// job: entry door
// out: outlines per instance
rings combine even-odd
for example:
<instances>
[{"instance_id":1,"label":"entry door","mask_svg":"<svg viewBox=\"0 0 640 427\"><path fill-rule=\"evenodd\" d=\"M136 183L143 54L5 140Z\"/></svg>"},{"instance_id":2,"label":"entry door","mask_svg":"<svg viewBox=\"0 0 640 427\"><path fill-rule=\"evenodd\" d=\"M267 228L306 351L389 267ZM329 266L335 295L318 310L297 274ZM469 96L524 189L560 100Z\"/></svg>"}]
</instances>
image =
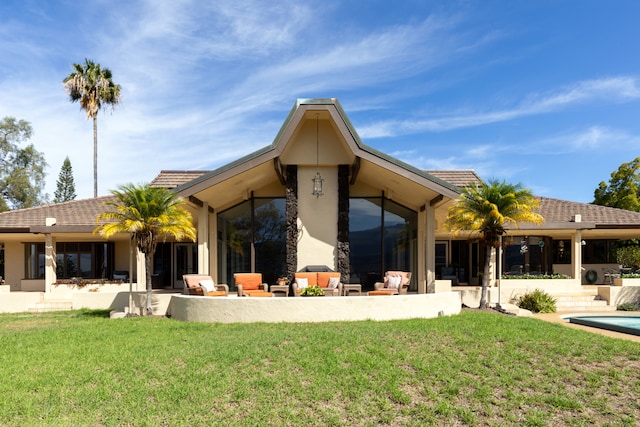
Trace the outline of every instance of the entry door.
<instances>
[{"instance_id":1,"label":"entry door","mask_svg":"<svg viewBox=\"0 0 640 427\"><path fill-rule=\"evenodd\" d=\"M182 274L188 274L197 273L197 245L190 243L176 243L174 246L175 273L174 282L174 288L181 289L185 286L184 285Z\"/></svg>"}]
</instances>

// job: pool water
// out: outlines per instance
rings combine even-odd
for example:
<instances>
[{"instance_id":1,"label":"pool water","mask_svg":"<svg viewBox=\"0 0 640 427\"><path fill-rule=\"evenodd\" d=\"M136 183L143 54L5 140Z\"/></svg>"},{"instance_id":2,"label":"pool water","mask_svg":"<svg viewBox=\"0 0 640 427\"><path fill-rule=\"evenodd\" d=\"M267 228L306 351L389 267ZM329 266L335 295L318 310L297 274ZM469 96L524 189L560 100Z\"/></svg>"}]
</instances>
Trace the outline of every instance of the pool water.
<instances>
[{"instance_id":1,"label":"pool water","mask_svg":"<svg viewBox=\"0 0 640 427\"><path fill-rule=\"evenodd\" d=\"M633 335L640 336L640 316L577 316L573 317L569 317L568 319L570 323L578 324L617 332L625 333Z\"/></svg>"}]
</instances>

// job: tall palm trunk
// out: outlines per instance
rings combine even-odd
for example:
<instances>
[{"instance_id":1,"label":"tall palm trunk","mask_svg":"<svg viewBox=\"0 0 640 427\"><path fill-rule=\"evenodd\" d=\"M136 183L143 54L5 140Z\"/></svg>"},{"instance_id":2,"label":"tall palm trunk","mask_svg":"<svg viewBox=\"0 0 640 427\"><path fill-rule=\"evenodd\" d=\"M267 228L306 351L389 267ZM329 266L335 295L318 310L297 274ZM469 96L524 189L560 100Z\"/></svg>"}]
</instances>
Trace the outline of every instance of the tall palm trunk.
<instances>
[{"instance_id":1,"label":"tall palm trunk","mask_svg":"<svg viewBox=\"0 0 640 427\"><path fill-rule=\"evenodd\" d=\"M486 253L485 257L484 270L482 279L481 296L479 306L480 309L484 309L487 308L487 295L488 285L490 274L490 266L494 248L491 246L486 246L485 251Z\"/></svg>"},{"instance_id":2,"label":"tall palm trunk","mask_svg":"<svg viewBox=\"0 0 640 427\"><path fill-rule=\"evenodd\" d=\"M93 161L94 183L94 198L97 198L98 194L97 173L97 135L97 117L93 117L93 137L94 141L93 154Z\"/></svg>"}]
</instances>

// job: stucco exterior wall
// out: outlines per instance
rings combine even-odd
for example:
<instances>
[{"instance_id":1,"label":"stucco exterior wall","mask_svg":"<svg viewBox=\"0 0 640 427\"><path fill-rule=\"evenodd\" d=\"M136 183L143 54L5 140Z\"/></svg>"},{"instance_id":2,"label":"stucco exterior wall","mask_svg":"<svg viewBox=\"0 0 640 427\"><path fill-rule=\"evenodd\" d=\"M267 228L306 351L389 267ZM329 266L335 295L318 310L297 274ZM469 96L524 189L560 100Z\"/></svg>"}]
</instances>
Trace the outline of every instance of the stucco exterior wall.
<instances>
[{"instance_id":1,"label":"stucco exterior wall","mask_svg":"<svg viewBox=\"0 0 640 427\"><path fill-rule=\"evenodd\" d=\"M6 241L4 253L5 253L5 284L10 285L11 291L16 291L20 290L21 281L24 277L25 253L23 244L16 241ZM41 284L44 288L44 279Z\"/></svg>"},{"instance_id":2,"label":"stucco exterior wall","mask_svg":"<svg viewBox=\"0 0 640 427\"><path fill-rule=\"evenodd\" d=\"M298 227L299 231L298 250L298 270L307 265L326 265L335 270L336 266L336 258L338 213L337 168L332 166L318 169L324 180L324 195L317 198L311 194L313 189L312 180L316 172L316 167L298 167Z\"/></svg>"}]
</instances>

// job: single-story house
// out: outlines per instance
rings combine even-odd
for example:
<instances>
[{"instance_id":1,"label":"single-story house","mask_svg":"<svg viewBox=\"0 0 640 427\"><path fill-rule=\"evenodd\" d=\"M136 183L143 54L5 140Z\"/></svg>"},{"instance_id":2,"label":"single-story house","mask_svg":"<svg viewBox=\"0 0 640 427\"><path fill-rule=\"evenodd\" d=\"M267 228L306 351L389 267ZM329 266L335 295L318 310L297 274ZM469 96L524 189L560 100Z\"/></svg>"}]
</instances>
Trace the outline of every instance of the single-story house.
<instances>
[{"instance_id":1,"label":"single-story house","mask_svg":"<svg viewBox=\"0 0 640 427\"><path fill-rule=\"evenodd\" d=\"M364 144L337 99L297 99L271 145L212 171L162 171L150 184L173 189L186 200L199 236L197 243L169 241L159 244L152 273L154 288L181 290L183 273L199 272L209 274L219 283L227 283L234 289L234 272L261 272L266 283L274 284L278 278L305 269L327 268L341 273L343 283L360 283L366 292L389 270L412 271L410 291L417 293L436 292L440 280L450 280L453 285L478 285L485 253L473 235L464 233L454 236L442 227L450 204L460 193L460 187L481 180L472 170L424 171ZM144 261L130 245L128 234L106 240L93 233L95 220L110 196L0 213L0 240L3 250L3 278L13 291L51 292L55 283L73 278L113 278L115 273L136 279L145 277ZM549 280L540 286L579 289L584 284L605 283L607 270L617 266L613 250L616 240L640 237L640 213L542 197L540 211L547 221L541 226L525 225L508 230L499 259L492 272L493 285L502 270L506 275L560 273L571 277L562 281ZM501 287L523 287L521 280L501 280Z\"/></svg>"}]
</instances>

